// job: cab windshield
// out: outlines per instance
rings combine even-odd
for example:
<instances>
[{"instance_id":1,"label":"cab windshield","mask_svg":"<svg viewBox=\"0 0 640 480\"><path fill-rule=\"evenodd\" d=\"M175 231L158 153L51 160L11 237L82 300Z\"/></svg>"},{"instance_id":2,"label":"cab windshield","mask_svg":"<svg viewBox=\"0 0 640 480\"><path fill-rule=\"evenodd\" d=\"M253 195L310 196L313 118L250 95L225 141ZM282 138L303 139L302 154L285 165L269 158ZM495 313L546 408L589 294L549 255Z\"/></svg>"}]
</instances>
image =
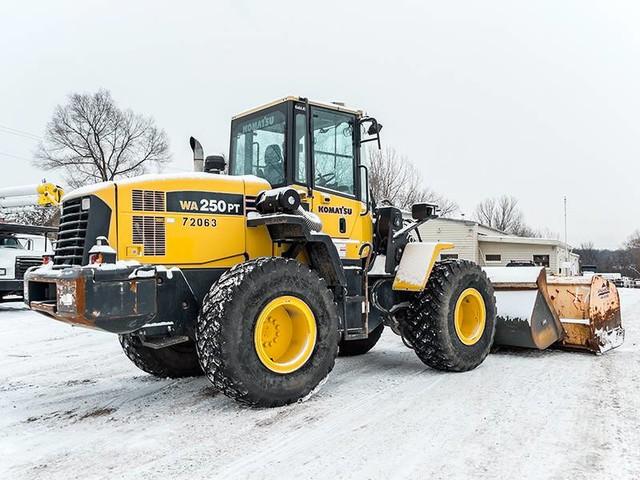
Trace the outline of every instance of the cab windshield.
<instances>
[{"instance_id":1,"label":"cab windshield","mask_svg":"<svg viewBox=\"0 0 640 480\"><path fill-rule=\"evenodd\" d=\"M231 148L230 175L255 175L265 179L273 186L283 185L285 181L285 146L286 116L284 108L275 107L233 121L231 129Z\"/></svg>"},{"instance_id":2,"label":"cab windshield","mask_svg":"<svg viewBox=\"0 0 640 480\"><path fill-rule=\"evenodd\" d=\"M26 248L22 241L15 237L11 236L6 236L4 237L0 237L0 248L26 249Z\"/></svg>"}]
</instances>

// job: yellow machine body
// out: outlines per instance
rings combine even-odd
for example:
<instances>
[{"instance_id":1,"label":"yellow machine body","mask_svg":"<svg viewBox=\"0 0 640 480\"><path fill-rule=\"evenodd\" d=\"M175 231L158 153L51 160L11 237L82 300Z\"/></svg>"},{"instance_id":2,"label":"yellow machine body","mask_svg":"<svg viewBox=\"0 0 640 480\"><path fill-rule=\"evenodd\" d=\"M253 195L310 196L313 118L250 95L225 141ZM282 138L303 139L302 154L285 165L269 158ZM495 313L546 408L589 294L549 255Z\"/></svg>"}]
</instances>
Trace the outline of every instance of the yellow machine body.
<instances>
[{"instance_id":1,"label":"yellow machine body","mask_svg":"<svg viewBox=\"0 0 640 480\"><path fill-rule=\"evenodd\" d=\"M233 176L203 173L140 176L133 180L97 184L93 189L83 189L79 194L95 196L104 202L111 209L108 234L108 243L116 248L118 260L185 268L227 268L251 258L281 255L284 248L271 240L266 227L248 228L246 224L247 215L254 210L252 204L259 192L271 188L265 180L254 176ZM373 235L372 214L366 212L363 202L313 190L311 195L301 188L303 202L309 201L311 211L320 217L323 227L322 231L332 237L341 258L353 261L367 254L361 251L363 244L371 244ZM232 194L243 198L237 214L203 211L203 207L211 209L209 193ZM346 232L340 233L339 218L345 219ZM177 197L178 204L171 206L171 196ZM77 197L74 192L65 199Z\"/></svg>"}]
</instances>

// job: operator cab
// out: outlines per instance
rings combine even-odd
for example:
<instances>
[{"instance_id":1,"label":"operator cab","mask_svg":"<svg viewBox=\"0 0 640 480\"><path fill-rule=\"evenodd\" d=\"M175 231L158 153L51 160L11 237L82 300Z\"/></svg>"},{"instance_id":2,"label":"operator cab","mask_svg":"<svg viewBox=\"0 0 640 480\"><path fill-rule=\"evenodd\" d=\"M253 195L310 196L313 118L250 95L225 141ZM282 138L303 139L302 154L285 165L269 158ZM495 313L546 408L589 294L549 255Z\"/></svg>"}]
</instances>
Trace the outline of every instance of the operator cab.
<instances>
[{"instance_id":1,"label":"operator cab","mask_svg":"<svg viewBox=\"0 0 640 480\"><path fill-rule=\"evenodd\" d=\"M366 163L367 158L361 158L362 144L371 140L379 140L380 125L374 119L365 117L362 111L348 108L341 105L312 102L300 97L288 97L237 115L232 119L229 164L229 175L255 175L268 181L272 187L298 184L310 190L315 189L364 201L366 194L361 187L361 164Z\"/></svg>"}]
</instances>

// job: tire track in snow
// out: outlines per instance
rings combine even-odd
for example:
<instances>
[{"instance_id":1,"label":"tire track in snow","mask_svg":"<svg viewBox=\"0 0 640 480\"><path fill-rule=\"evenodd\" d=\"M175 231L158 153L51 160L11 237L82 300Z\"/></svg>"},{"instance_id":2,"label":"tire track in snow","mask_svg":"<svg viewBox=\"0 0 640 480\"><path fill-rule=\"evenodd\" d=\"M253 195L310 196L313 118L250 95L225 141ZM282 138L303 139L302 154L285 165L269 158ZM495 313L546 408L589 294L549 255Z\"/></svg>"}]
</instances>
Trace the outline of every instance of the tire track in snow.
<instances>
[{"instance_id":1,"label":"tire track in snow","mask_svg":"<svg viewBox=\"0 0 640 480\"><path fill-rule=\"evenodd\" d=\"M302 428L295 434L289 434L284 442L279 442L276 448L270 445L263 447L256 452L236 460L217 471L210 471L221 478L237 478L260 475L255 472L246 470L248 464L264 464L274 460L280 454L293 455L309 449L318 439L325 443L345 434L340 427L346 424L353 426L357 425L362 417L369 418L374 410L376 415L380 416L397 410L399 406L398 402L388 401L382 403L383 408L373 408L380 405L380 401L383 396L396 395L397 391L382 391L368 397L366 402L354 403L328 418L319 418L312 431ZM425 393L444 381L448 374L439 374L436 378L425 384L425 380L422 374L416 374L401 385L403 389L409 389L414 396L418 393ZM415 398L404 397L403 403L414 402Z\"/></svg>"}]
</instances>

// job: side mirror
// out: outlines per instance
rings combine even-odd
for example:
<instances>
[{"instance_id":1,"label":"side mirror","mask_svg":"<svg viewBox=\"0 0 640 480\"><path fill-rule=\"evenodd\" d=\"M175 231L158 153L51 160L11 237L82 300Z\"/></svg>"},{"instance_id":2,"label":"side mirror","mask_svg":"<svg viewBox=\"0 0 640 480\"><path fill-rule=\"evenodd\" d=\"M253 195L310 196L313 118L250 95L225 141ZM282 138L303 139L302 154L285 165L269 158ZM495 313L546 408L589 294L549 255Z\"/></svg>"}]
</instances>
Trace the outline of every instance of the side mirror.
<instances>
[{"instance_id":1,"label":"side mirror","mask_svg":"<svg viewBox=\"0 0 640 480\"><path fill-rule=\"evenodd\" d=\"M204 162L204 171L210 173L219 173L223 172L226 166L226 161L224 156L220 154L214 155L207 156Z\"/></svg>"},{"instance_id":2,"label":"side mirror","mask_svg":"<svg viewBox=\"0 0 640 480\"><path fill-rule=\"evenodd\" d=\"M368 135L375 135L379 133L382 129L383 125L379 123L375 122L372 122L367 131Z\"/></svg>"},{"instance_id":3,"label":"side mirror","mask_svg":"<svg viewBox=\"0 0 640 480\"><path fill-rule=\"evenodd\" d=\"M433 204L423 203L416 203L418 204L413 204L411 209L412 213L412 218L419 221L437 217L437 205Z\"/></svg>"}]
</instances>

